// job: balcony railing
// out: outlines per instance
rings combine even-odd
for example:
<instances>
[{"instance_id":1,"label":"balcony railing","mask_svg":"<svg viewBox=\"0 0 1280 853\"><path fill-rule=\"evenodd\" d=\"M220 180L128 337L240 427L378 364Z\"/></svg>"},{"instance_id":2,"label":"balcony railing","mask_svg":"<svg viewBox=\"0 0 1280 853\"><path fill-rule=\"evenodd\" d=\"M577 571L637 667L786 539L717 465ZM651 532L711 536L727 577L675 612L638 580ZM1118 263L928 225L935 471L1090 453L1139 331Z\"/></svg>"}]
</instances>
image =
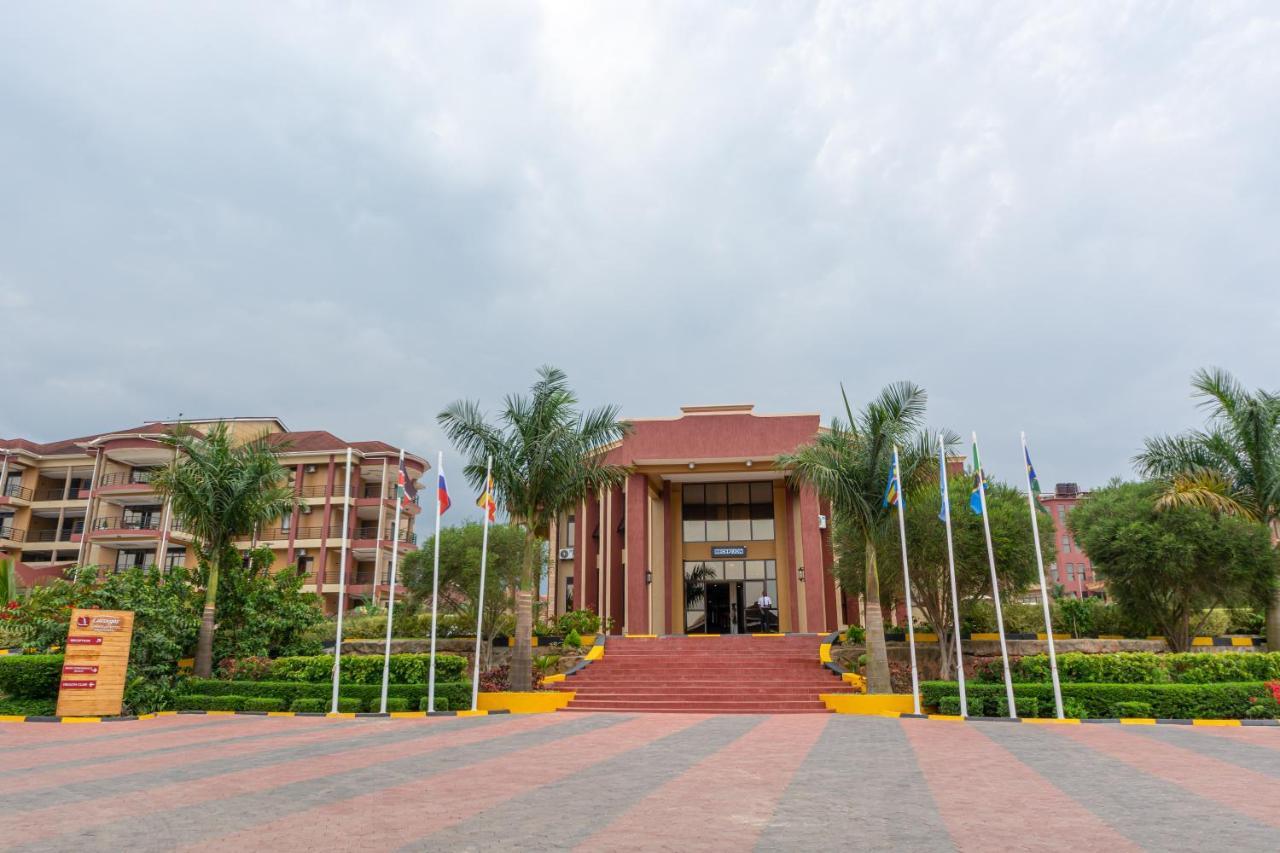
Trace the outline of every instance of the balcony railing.
<instances>
[{"instance_id":1,"label":"balcony railing","mask_svg":"<svg viewBox=\"0 0 1280 853\"><path fill-rule=\"evenodd\" d=\"M160 521L158 517L152 518L141 518L108 517L95 519L93 523L93 530L123 530L156 531L160 526Z\"/></svg>"},{"instance_id":2,"label":"balcony railing","mask_svg":"<svg viewBox=\"0 0 1280 853\"><path fill-rule=\"evenodd\" d=\"M64 529L60 531L57 529L51 529L32 531L29 541L40 542L52 542L71 541L72 536L82 534L84 529L84 522L78 522L69 529Z\"/></svg>"},{"instance_id":3,"label":"balcony railing","mask_svg":"<svg viewBox=\"0 0 1280 853\"><path fill-rule=\"evenodd\" d=\"M377 527L363 527L357 529L355 535L354 539L374 539L391 540L393 537L393 528L389 528L386 535L379 537ZM416 543L416 534L408 530L402 529L399 536L399 541L412 543Z\"/></svg>"},{"instance_id":4,"label":"balcony railing","mask_svg":"<svg viewBox=\"0 0 1280 853\"><path fill-rule=\"evenodd\" d=\"M344 488L342 484L335 484L331 486L320 485L304 486L298 490L299 497L310 498L325 497L330 495L338 497L343 496Z\"/></svg>"},{"instance_id":5,"label":"balcony railing","mask_svg":"<svg viewBox=\"0 0 1280 853\"><path fill-rule=\"evenodd\" d=\"M136 470L125 472L115 472L103 475L98 483L98 488L103 488L128 485L141 485L149 483L151 478L151 472L143 470Z\"/></svg>"},{"instance_id":6,"label":"balcony railing","mask_svg":"<svg viewBox=\"0 0 1280 853\"><path fill-rule=\"evenodd\" d=\"M12 482L5 485L0 493L0 496L5 496L29 501L33 499L34 495L34 490L30 488L22 486L16 482Z\"/></svg>"},{"instance_id":7,"label":"balcony railing","mask_svg":"<svg viewBox=\"0 0 1280 853\"><path fill-rule=\"evenodd\" d=\"M322 525L290 528L273 528L265 529L259 532L258 538L262 540L287 540L292 536L296 539L340 538L342 534L341 525L331 525L326 536L325 532L326 528Z\"/></svg>"},{"instance_id":8,"label":"balcony railing","mask_svg":"<svg viewBox=\"0 0 1280 853\"><path fill-rule=\"evenodd\" d=\"M36 489L34 500L41 501L80 500L87 499L89 495L89 489L86 487L75 488L68 491L60 487L54 487L50 488Z\"/></svg>"},{"instance_id":9,"label":"balcony railing","mask_svg":"<svg viewBox=\"0 0 1280 853\"><path fill-rule=\"evenodd\" d=\"M13 527L4 527L0 529L0 539L18 542L22 542L26 540L26 530Z\"/></svg>"}]
</instances>

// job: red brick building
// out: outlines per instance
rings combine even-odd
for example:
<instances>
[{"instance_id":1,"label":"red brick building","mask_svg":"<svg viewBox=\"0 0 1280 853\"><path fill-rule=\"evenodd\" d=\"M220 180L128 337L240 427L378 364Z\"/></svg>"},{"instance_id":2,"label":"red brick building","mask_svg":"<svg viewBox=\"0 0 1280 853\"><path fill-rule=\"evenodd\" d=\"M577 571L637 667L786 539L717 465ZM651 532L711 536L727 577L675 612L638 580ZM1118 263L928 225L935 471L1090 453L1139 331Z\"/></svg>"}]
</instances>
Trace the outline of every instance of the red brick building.
<instances>
[{"instance_id":1,"label":"red brick building","mask_svg":"<svg viewBox=\"0 0 1280 853\"><path fill-rule=\"evenodd\" d=\"M1091 562L1069 531L1067 521L1070 511L1089 494L1080 490L1075 483L1058 483L1051 494L1041 495L1042 503L1051 515L1055 526L1054 562L1046 567L1049 583L1061 586L1066 594L1078 598L1105 596L1105 585L1095 577Z\"/></svg>"}]
</instances>

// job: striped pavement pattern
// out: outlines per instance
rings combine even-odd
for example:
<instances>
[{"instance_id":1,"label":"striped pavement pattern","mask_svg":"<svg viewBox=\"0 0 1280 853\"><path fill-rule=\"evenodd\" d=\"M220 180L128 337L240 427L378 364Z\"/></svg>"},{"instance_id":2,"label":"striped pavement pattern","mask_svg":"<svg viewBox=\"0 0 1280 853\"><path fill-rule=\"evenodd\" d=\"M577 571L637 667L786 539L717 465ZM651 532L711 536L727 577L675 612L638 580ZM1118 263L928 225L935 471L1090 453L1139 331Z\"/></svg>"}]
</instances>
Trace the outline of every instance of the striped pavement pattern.
<instances>
[{"instance_id":1,"label":"striped pavement pattern","mask_svg":"<svg viewBox=\"0 0 1280 853\"><path fill-rule=\"evenodd\" d=\"M1280 732L1270 728L1177 726L1039 726L827 715L583 714L377 720L176 715L143 722L85 726L0 725L0 850L489 850L1109 850L1275 850L1280 824Z\"/></svg>"}]
</instances>

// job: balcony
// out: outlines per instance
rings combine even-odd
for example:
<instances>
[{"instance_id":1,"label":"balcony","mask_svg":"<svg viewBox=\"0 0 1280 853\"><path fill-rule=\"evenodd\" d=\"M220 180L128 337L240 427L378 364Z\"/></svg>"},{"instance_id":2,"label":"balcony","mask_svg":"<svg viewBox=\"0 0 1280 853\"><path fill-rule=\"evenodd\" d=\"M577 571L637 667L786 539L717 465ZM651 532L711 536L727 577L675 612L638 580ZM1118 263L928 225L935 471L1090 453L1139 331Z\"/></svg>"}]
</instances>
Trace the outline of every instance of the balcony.
<instances>
[{"instance_id":1,"label":"balcony","mask_svg":"<svg viewBox=\"0 0 1280 853\"><path fill-rule=\"evenodd\" d=\"M150 485L151 472L143 470L135 470L126 472L115 472L103 475L97 484L96 491L100 493L117 492L136 492L147 493L153 491Z\"/></svg>"},{"instance_id":2,"label":"balcony","mask_svg":"<svg viewBox=\"0 0 1280 853\"><path fill-rule=\"evenodd\" d=\"M354 538L357 540L376 540L389 541L393 539L392 528L389 528L387 535L379 537L377 527L363 527L357 529ZM406 529L402 529L398 538L402 542L406 542L412 544L416 544L416 534Z\"/></svg>"},{"instance_id":3,"label":"balcony","mask_svg":"<svg viewBox=\"0 0 1280 853\"><path fill-rule=\"evenodd\" d=\"M264 541L281 541L288 540L292 537L297 540L316 539L341 538L342 530L340 525L330 525L326 536L326 528L322 525L319 526L303 526L291 528L273 528L260 531L258 539Z\"/></svg>"},{"instance_id":4,"label":"balcony","mask_svg":"<svg viewBox=\"0 0 1280 853\"><path fill-rule=\"evenodd\" d=\"M33 542L74 542L84 532L84 524L81 520L68 529L46 529L31 532L28 541Z\"/></svg>"},{"instance_id":5,"label":"balcony","mask_svg":"<svg viewBox=\"0 0 1280 853\"><path fill-rule=\"evenodd\" d=\"M335 484L331 486L320 485L304 486L298 490L298 495L303 498L320 498L330 496L342 497L343 493L343 484Z\"/></svg>"},{"instance_id":6,"label":"balcony","mask_svg":"<svg viewBox=\"0 0 1280 853\"><path fill-rule=\"evenodd\" d=\"M84 500L89 497L90 491L87 487L80 487L67 490L61 487L52 487L35 490L34 500L38 502L43 501Z\"/></svg>"},{"instance_id":7,"label":"balcony","mask_svg":"<svg viewBox=\"0 0 1280 853\"><path fill-rule=\"evenodd\" d=\"M34 490L20 485L18 482L10 482L4 486L0 493L0 504L19 502L24 504L30 502L34 497Z\"/></svg>"},{"instance_id":8,"label":"balcony","mask_svg":"<svg viewBox=\"0 0 1280 853\"><path fill-rule=\"evenodd\" d=\"M95 535L103 534L123 538L143 537L148 538L154 537L158 533L160 526L159 517L107 517L95 519L92 526Z\"/></svg>"},{"instance_id":9,"label":"balcony","mask_svg":"<svg viewBox=\"0 0 1280 853\"><path fill-rule=\"evenodd\" d=\"M25 529L10 527L2 527L0 530L0 540L4 540L18 543L25 542L27 533Z\"/></svg>"}]
</instances>

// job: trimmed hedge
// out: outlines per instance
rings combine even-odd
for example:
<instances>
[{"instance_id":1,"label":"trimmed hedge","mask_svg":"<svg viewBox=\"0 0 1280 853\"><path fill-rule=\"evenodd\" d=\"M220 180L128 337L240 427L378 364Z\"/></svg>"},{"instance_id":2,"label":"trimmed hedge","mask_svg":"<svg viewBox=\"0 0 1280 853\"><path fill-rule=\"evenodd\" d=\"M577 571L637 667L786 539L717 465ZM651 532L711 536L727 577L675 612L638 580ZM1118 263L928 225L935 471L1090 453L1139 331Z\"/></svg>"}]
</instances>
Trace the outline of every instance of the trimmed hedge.
<instances>
[{"instance_id":1,"label":"trimmed hedge","mask_svg":"<svg viewBox=\"0 0 1280 853\"><path fill-rule=\"evenodd\" d=\"M283 699L276 697L247 697L244 706L244 710L249 711L265 711L270 712L283 711L285 707Z\"/></svg>"},{"instance_id":2,"label":"trimmed hedge","mask_svg":"<svg viewBox=\"0 0 1280 853\"><path fill-rule=\"evenodd\" d=\"M314 713L327 711L331 706L331 702L327 703L325 699L310 697L296 698L290 705L289 709L294 712L303 712Z\"/></svg>"},{"instance_id":3,"label":"trimmed hedge","mask_svg":"<svg viewBox=\"0 0 1280 853\"><path fill-rule=\"evenodd\" d=\"M0 716L52 716L56 714L56 701L52 699L0 699Z\"/></svg>"},{"instance_id":4,"label":"trimmed hedge","mask_svg":"<svg viewBox=\"0 0 1280 853\"><path fill-rule=\"evenodd\" d=\"M1065 705L1071 704L1072 710L1090 718L1108 718L1114 716L1118 703L1144 702L1151 707L1149 716L1174 719L1243 719L1251 705L1250 697L1264 698L1270 695L1264 682L1236 682L1207 684L1093 684L1063 683L1062 690ZM1004 685L971 683L966 686L970 702L981 700L984 715L1001 716L999 709L1004 703ZM1015 698L1021 706L1023 697L1036 700L1039 712L1053 713L1054 702L1051 684L1014 683ZM954 697L956 704L947 706L958 708L958 687L955 682L928 681L921 684L921 691L925 706L940 707L944 697Z\"/></svg>"},{"instance_id":5,"label":"trimmed hedge","mask_svg":"<svg viewBox=\"0 0 1280 853\"><path fill-rule=\"evenodd\" d=\"M468 710L470 707L470 694L469 691L466 705L461 707L455 706L450 708L450 703L438 694L435 698L436 706L435 711L462 710ZM419 700L418 710L427 711L428 697L424 696Z\"/></svg>"},{"instance_id":6,"label":"trimmed hedge","mask_svg":"<svg viewBox=\"0 0 1280 853\"><path fill-rule=\"evenodd\" d=\"M317 683L330 683L332 677L333 655L315 655L317 656L283 657L272 661L266 680ZM344 655L341 664L341 685L380 685L382 679L383 657L379 655ZM397 684L425 684L428 679L431 654L392 654L389 665L390 681ZM466 658L449 654L436 654L436 684L462 680L466 669Z\"/></svg>"},{"instance_id":7,"label":"trimmed hedge","mask_svg":"<svg viewBox=\"0 0 1280 853\"><path fill-rule=\"evenodd\" d=\"M35 699L56 700L59 687L63 656L59 654L31 655L0 656L0 692L16 699Z\"/></svg>"},{"instance_id":8,"label":"trimmed hedge","mask_svg":"<svg viewBox=\"0 0 1280 853\"><path fill-rule=\"evenodd\" d=\"M404 712L410 710L410 700L402 697L389 697L387 701L387 712Z\"/></svg>"},{"instance_id":9,"label":"trimmed hedge","mask_svg":"<svg viewBox=\"0 0 1280 853\"><path fill-rule=\"evenodd\" d=\"M219 695L232 695L279 698L288 707L293 708L294 701L304 698L314 698L322 701L321 710L328 710L332 685L292 681L281 682L228 681L217 679L193 679L185 682L185 693L208 696ZM447 705L441 710L462 710L470 707L471 686L469 682L436 683L436 700L444 699ZM342 696L357 699L365 708L372 701L374 711L380 706L381 684L346 684L341 687ZM392 697L405 699L409 707L416 707L429 691L426 684L390 684L388 688L389 702Z\"/></svg>"},{"instance_id":10,"label":"trimmed hedge","mask_svg":"<svg viewBox=\"0 0 1280 853\"><path fill-rule=\"evenodd\" d=\"M1280 652L1196 653L1159 654L1139 652L1096 654L1071 652L1057 655L1061 683L1116 684L1147 684L1180 683L1191 684L1233 683L1280 680ZM1036 654L1010 661L1012 679L1019 683L1050 682L1051 676L1047 654ZM1001 661L996 660L979 668L974 680L981 683L1003 683Z\"/></svg>"}]
</instances>

